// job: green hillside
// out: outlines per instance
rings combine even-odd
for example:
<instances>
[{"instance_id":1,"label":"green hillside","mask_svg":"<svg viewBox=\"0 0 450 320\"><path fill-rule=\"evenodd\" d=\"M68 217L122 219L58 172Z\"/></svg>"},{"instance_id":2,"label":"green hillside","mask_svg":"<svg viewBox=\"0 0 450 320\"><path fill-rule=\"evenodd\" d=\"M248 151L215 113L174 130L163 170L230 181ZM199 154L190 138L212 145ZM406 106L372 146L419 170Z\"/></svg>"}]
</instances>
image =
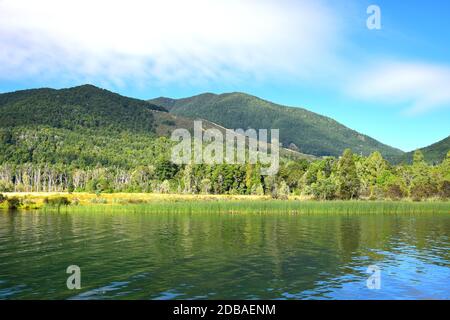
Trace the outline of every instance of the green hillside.
<instances>
[{"instance_id":1,"label":"green hillside","mask_svg":"<svg viewBox=\"0 0 450 320\"><path fill-rule=\"evenodd\" d=\"M59 128L71 129L109 127L113 130L131 129L137 131L154 131L153 111L166 111L165 109L142 100L130 98L90 85L84 85L72 88L58 90L45 88L19 91L0 95L0 110L2 114L0 121L0 127L31 126L46 125Z\"/></svg>"},{"instance_id":2,"label":"green hillside","mask_svg":"<svg viewBox=\"0 0 450 320\"><path fill-rule=\"evenodd\" d=\"M142 165L149 165L163 159L168 159L171 142L168 138L174 129L181 128L193 129L193 120L169 113L164 108L145 101L126 97L91 85L84 85L77 87L59 90L51 89L36 89L0 94L0 163L21 164L25 163L56 164L75 167L114 166L127 169ZM282 155L309 157L296 153L282 151ZM224 130L205 120L204 129L214 127Z\"/></svg>"},{"instance_id":3,"label":"green hillside","mask_svg":"<svg viewBox=\"0 0 450 320\"><path fill-rule=\"evenodd\" d=\"M49 164L57 164L76 167L113 166L124 168L130 168L153 162L166 153L168 141L158 137L169 133L176 126L187 125L164 109L145 101L126 97L89 85L60 90L50 89L36 89L0 94L0 163L22 164L26 163Z\"/></svg>"},{"instance_id":4,"label":"green hillside","mask_svg":"<svg viewBox=\"0 0 450 320\"><path fill-rule=\"evenodd\" d=\"M445 158L447 154L450 150L450 136L446 138L429 146L419 149L424 155L425 160L429 163L439 163ZM414 151L410 151L405 156L406 161L412 162Z\"/></svg>"},{"instance_id":5,"label":"green hillside","mask_svg":"<svg viewBox=\"0 0 450 320\"><path fill-rule=\"evenodd\" d=\"M218 95L208 93L182 99L158 98L149 101L165 108L174 114L192 118L200 118L208 120L228 128L257 128L280 128L280 140L284 146L308 154L319 156L338 156L347 148L351 148L355 153L367 155L376 150L380 151L385 158L392 161L398 160L404 153L400 150L385 145L370 137L350 129L330 118L314 113L302 108L281 106L250 95L239 93L230 93Z\"/></svg>"}]
</instances>

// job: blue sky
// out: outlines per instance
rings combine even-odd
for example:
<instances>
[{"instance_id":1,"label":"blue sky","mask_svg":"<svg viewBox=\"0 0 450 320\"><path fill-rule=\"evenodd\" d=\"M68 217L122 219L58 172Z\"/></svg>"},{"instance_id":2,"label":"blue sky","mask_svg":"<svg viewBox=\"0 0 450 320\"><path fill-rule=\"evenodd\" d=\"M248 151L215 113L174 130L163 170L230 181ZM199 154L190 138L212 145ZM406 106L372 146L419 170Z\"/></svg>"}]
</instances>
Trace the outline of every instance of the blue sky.
<instances>
[{"instance_id":1,"label":"blue sky","mask_svg":"<svg viewBox=\"0 0 450 320\"><path fill-rule=\"evenodd\" d=\"M227 0L105 1L69 0L63 1L45 0L38 2L19 0L0 0L0 92L39 87L59 88L91 83L129 96L147 99L159 96L184 97L206 92L221 93L235 91L245 92L285 105L302 107L333 118L351 128L374 137L382 142L407 151L436 142L450 135L450 3L446 1L378 1ZM366 25L368 5L377 4L381 11L381 30L369 30Z\"/></svg>"}]
</instances>

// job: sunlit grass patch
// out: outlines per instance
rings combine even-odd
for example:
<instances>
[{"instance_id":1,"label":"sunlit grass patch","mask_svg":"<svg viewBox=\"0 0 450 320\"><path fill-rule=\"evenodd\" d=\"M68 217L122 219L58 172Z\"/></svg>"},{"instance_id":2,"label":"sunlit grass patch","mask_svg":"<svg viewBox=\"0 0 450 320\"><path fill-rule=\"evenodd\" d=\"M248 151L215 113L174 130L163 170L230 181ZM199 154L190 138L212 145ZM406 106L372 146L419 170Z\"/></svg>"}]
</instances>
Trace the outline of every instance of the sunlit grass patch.
<instances>
[{"instance_id":1,"label":"sunlit grass patch","mask_svg":"<svg viewBox=\"0 0 450 320\"><path fill-rule=\"evenodd\" d=\"M340 214L389 213L450 213L450 201L425 201L421 202L403 201L314 201L299 197L292 197L288 200L275 200L267 196L227 195L160 194L152 193L105 193L100 195L89 193L6 193L7 198L18 197L21 201L21 209L41 209L50 210L83 211L126 210L152 212L187 212L191 213L202 212L233 213L284 213L301 214L324 213ZM1 206L6 209L7 205L5 201Z\"/></svg>"}]
</instances>

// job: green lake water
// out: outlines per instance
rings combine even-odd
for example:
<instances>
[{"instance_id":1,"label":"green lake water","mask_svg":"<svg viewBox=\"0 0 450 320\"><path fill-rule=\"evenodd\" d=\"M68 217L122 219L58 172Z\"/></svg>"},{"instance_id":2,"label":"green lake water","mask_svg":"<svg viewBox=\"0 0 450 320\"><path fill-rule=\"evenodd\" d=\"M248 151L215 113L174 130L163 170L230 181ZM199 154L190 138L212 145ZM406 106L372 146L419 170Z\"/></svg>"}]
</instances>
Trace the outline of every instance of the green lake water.
<instances>
[{"instance_id":1,"label":"green lake water","mask_svg":"<svg viewBox=\"0 0 450 320\"><path fill-rule=\"evenodd\" d=\"M278 214L159 213L132 212L75 212L71 213L43 212L0 212L0 299L450 299L450 214L356 214L352 215L314 214L308 215ZM77 264L81 269L81 290L68 290L66 267ZM367 269L371 264L380 267L380 289L369 289L366 285Z\"/></svg>"}]
</instances>

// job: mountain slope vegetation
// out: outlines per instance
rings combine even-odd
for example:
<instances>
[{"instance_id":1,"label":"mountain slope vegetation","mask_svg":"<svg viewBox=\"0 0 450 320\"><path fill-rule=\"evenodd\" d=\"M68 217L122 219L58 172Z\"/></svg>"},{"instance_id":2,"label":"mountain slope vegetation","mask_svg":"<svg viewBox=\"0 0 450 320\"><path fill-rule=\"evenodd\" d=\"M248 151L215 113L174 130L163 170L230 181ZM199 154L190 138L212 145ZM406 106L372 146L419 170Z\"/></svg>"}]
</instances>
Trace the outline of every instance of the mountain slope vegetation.
<instances>
[{"instance_id":1,"label":"mountain slope vegetation","mask_svg":"<svg viewBox=\"0 0 450 320\"><path fill-rule=\"evenodd\" d=\"M439 163L445 158L447 154L450 150L450 136L446 138L433 144L423 148L418 149L424 154L425 160L429 163ZM405 158L407 162L412 162L414 153L413 151L407 153Z\"/></svg>"},{"instance_id":2,"label":"mountain slope vegetation","mask_svg":"<svg viewBox=\"0 0 450 320\"><path fill-rule=\"evenodd\" d=\"M368 136L350 129L330 118L314 113L302 108L282 106L244 93L229 93L217 95L211 93L207 93L188 98L178 99L173 99L161 97L149 101L167 109L170 113L186 117L205 119L229 128L256 128L276 128L280 129L280 139L284 147L317 156L338 156L347 148L351 148L356 154L368 155L372 152L379 151L387 160L396 161L404 154L402 151L386 145Z\"/></svg>"},{"instance_id":3,"label":"mountain slope vegetation","mask_svg":"<svg viewBox=\"0 0 450 320\"><path fill-rule=\"evenodd\" d=\"M73 129L107 127L113 131L129 129L135 131L154 131L154 120L153 111L167 112L164 108L152 104L148 102L123 96L91 85L84 85L72 88L57 90L48 88L17 91L0 95L0 111L2 115L0 119L0 127L33 126L44 125L59 128Z\"/></svg>"},{"instance_id":4,"label":"mountain slope vegetation","mask_svg":"<svg viewBox=\"0 0 450 320\"><path fill-rule=\"evenodd\" d=\"M57 90L45 88L19 91L10 93L0 94L0 163L9 163L14 164L33 163L50 165L55 164L78 167L113 166L129 168L155 161L159 155L164 155L169 142L159 136L165 135L180 123L179 118L169 114L165 109L145 101L126 97L91 85L85 85L66 89Z\"/></svg>"},{"instance_id":5,"label":"mountain slope vegetation","mask_svg":"<svg viewBox=\"0 0 450 320\"><path fill-rule=\"evenodd\" d=\"M146 101L130 98L90 85L84 85L71 88L58 90L45 88L17 91L0 95L0 163L25 164L23 163L55 164L80 168L102 166L131 169L141 165L148 165L169 158L170 147L173 143L168 139L175 128L193 129L192 119L168 113L166 109ZM206 120L203 124L204 129L217 128L223 132L225 129ZM281 153L293 156L302 156L301 154L283 151Z\"/></svg>"}]
</instances>

